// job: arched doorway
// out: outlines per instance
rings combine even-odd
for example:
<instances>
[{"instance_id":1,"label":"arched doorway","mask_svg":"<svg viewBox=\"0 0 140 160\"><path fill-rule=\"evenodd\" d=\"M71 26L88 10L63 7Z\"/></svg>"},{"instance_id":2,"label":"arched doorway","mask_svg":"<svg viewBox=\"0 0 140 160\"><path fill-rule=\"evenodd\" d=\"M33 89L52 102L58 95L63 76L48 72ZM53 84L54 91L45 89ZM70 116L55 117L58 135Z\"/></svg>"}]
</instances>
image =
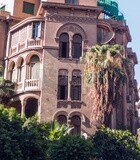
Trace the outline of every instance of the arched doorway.
<instances>
[{"instance_id":1,"label":"arched doorway","mask_svg":"<svg viewBox=\"0 0 140 160\"><path fill-rule=\"evenodd\" d=\"M25 109L25 114L27 118L34 116L38 111L38 99L33 98L29 98L28 100L27 98Z\"/></svg>"}]
</instances>

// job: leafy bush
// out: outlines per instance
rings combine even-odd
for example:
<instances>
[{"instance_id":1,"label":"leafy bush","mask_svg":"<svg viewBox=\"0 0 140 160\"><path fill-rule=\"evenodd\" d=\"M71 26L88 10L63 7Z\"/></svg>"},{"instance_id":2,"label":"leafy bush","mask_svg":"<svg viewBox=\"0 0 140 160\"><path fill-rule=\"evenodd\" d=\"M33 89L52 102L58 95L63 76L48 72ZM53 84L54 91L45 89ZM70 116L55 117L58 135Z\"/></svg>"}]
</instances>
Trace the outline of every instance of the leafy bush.
<instances>
[{"instance_id":1,"label":"leafy bush","mask_svg":"<svg viewBox=\"0 0 140 160\"><path fill-rule=\"evenodd\" d=\"M47 156L48 142L46 137L49 135L48 126L46 123L40 123L38 122L36 117L28 118L30 119L22 118L21 118L14 108L8 108L10 109L4 108L1 104L0 109L0 156L0 160L47 160Z\"/></svg>"},{"instance_id":2,"label":"leafy bush","mask_svg":"<svg viewBox=\"0 0 140 160\"><path fill-rule=\"evenodd\" d=\"M22 160L22 152L21 147L19 142L21 141L22 131L22 126L23 122L20 116L20 115L17 114L15 110L11 108L12 109L7 109L0 105L0 149L0 159L3 160Z\"/></svg>"},{"instance_id":3,"label":"leafy bush","mask_svg":"<svg viewBox=\"0 0 140 160\"><path fill-rule=\"evenodd\" d=\"M101 158L104 160L139 160L140 158L140 149L137 142L135 137L128 131L118 130L112 130L108 128L100 128L92 138L93 147L94 149L93 156L96 157Z\"/></svg>"},{"instance_id":4,"label":"leafy bush","mask_svg":"<svg viewBox=\"0 0 140 160\"><path fill-rule=\"evenodd\" d=\"M90 141L85 139L85 138L78 136L73 136L67 135L65 136L60 138L60 140L52 142L52 143L49 150L50 158L52 160L90 160L91 150L92 146Z\"/></svg>"}]
</instances>

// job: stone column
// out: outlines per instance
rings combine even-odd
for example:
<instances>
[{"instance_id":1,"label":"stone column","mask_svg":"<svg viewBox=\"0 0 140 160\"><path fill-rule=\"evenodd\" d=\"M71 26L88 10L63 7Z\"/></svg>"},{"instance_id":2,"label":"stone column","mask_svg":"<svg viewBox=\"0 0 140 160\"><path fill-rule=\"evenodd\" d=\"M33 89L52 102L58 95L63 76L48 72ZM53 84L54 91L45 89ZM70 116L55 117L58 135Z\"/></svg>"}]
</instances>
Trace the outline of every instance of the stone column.
<instances>
[{"instance_id":1,"label":"stone column","mask_svg":"<svg viewBox=\"0 0 140 160\"><path fill-rule=\"evenodd\" d=\"M68 101L71 101L71 95L70 97L71 89L71 74L70 76L71 72L69 72L68 77Z\"/></svg>"},{"instance_id":2,"label":"stone column","mask_svg":"<svg viewBox=\"0 0 140 160\"><path fill-rule=\"evenodd\" d=\"M21 117L23 117L25 113L25 105L26 107L27 100L21 100Z\"/></svg>"},{"instance_id":3,"label":"stone column","mask_svg":"<svg viewBox=\"0 0 140 160\"><path fill-rule=\"evenodd\" d=\"M71 35L70 34L69 47L69 58L72 58L72 44L73 40Z\"/></svg>"},{"instance_id":4,"label":"stone column","mask_svg":"<svg viewBox=\"0 0 140 160\"><path fill-rule=\"evenodd\" d=\"M38 100L38 109L37 113L39 118L39 121L41 121L41 106L40 97Z\"/></svg>"}]
</instances>

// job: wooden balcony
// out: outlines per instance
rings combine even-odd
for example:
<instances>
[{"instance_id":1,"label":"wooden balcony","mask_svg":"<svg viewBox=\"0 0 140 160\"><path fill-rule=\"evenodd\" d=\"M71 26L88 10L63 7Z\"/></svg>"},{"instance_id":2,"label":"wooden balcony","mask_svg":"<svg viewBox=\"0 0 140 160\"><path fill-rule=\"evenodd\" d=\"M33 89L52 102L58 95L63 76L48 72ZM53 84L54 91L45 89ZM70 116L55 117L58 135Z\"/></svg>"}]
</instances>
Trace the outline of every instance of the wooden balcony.
<instances>
[{"instance_id":1,"label":"wooden balcony","mask_svg":"<svg viewBox=\"0 0 140 160\"><path fill-rule=\"evenodd\" d=\"M40 91L41 90L40 83L41 81L38 79L27 79L22 82L18 82L15 88L15 89L17 92L28 91Z\"/></svg>"}]
</instances>

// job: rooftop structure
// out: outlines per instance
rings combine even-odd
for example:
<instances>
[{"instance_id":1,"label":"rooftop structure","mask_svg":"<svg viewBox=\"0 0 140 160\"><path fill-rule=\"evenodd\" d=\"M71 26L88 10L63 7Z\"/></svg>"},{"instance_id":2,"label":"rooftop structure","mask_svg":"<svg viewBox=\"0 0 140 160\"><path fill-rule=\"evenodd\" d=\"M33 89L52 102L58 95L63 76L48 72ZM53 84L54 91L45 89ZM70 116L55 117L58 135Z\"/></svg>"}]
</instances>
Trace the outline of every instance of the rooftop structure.
<instances>
[{"instance_id":1,"label":"rooftop structure","mask_svg":"<svg viewBox=\"0 0 140 160\"><path fill-rule=\"evenodd\" d=\"M124 15L119 11L119 7L117 1L115 0L98 0L98 6L104 7L103 8L103 13L108 16L111 17L116 20L124 20Z\"/></svg>"}]
</instances>

